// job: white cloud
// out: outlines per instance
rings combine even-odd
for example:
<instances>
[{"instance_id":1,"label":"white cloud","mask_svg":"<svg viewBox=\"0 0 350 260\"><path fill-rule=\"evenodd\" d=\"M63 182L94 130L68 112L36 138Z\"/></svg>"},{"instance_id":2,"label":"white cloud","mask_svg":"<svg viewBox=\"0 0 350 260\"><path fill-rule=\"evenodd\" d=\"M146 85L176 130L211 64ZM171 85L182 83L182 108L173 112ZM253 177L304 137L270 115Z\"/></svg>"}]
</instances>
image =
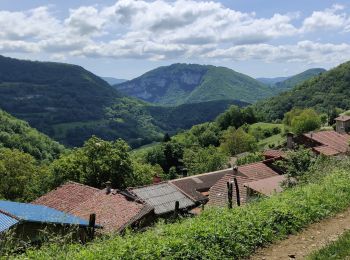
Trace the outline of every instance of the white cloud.
<instances>
[{"instance_id":1,"label":"white cloud","mask_svg":"<svg viewBox=\"0 0 350 260\"><path fill-rule=\"evenodd\" d=\"M300 29L301 32L309 32L319 30L336 30L347 31L349 27L350 23L350 19L348 15L344 12L340 13L338 12L343 10L345 6L337 5L337 4L332 6L332 8L327 9L323 11L317 11L313 12L311 16L305 19L301 28Z\"/></svg>"},{"instance_id":2,"label":"white cloud","mask_svg":"<svg viewBox=\"0 0 350 260\"><path fill-rule=\"evenodd\" d=\"M69 15L62 19L57 18L49 7L40 7L22 12L0 11L0 51L5 52L42 52L58 58L73 56L143 59L155 60L177 58L228 58L236 60L244 60L255 59L267 61L295 61L312 62L348 58L348 44L317 43L307 38L308 33L318 31L333 30L346 33L350 30L350 19L343 6L339 5L334 5L326 10L314 12L302 21L300 13L275 14L270 17L259 17L254 13L246 13L230 9L217 2L210 1L180 0L171 1L159 0L150 1L142 0L119 0L114 5L101 7L95 6L82 6L78 8L69 10ZM299 37L299 42L287 44L273 44L278 40L283 39L293 41L294 37ZM301 26L296 27L296 21L301 22Z\"/></svg>"}]
</instances>

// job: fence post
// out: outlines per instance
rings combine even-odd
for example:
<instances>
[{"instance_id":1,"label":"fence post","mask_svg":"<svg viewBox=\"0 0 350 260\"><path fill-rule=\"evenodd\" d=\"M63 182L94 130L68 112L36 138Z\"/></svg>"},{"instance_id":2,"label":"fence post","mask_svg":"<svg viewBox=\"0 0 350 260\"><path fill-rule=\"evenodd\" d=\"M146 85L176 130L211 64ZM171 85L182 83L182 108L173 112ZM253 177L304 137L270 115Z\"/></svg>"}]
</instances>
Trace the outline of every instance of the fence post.
<instances>
[{"instance_id":1,"label":"fence post","mask_svg":"<svg viewBox=\"0 0 350 260\"><path fill-rule=\"evenodd\" d=\"M95 230L96 214L94 213L92 214L90 214L89 221L89 239L92 240L94 239L95 231Z\"/></svg>"},{"instance_id":2,"label":"fence post","mask_svg":"<svg viewBox=\"0 0 350 260\"><path fill-rule=\"evenodd\" d=\"M228 182L227 183L227 188L228 194L227 192L228 200L228 208L231 209L232 207L232 202L233 188L232 183Z\"/></svg>"},{"instance_id":3,"label":"fence post","mask_svg":"<svg viewBox=\"0 0 350 260\"><path fill-rule=\"evenodd\" d=\"M175 206L174 215L175 219L178 215L179 211L179 201L175 201Z\"/></svg>"},{"instance_id":4,"label":"fence post","mask_svg":"<svg viewBox=\"0 0 350 260\"><path fill-rule=\"evenodd\" d=\"M234 182L236 191L237 205L238 206L240 206L240 193L238 183L236 177L234 177Z\"/></svg>"}]
</instances>

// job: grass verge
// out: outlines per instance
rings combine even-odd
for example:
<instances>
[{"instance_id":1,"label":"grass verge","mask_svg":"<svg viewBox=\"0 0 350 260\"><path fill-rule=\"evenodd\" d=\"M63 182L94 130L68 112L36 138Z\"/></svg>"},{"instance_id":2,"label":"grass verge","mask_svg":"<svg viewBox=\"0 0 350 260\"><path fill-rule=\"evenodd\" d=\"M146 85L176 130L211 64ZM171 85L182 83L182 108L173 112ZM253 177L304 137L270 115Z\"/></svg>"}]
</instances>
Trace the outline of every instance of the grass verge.
<instances>
[{"instance_id":1,"label":"grass verge","mask_svg":"<svg viewBox=\"0 0 350 260\"><path fill-rule=\"evenodd\" d=\"M350 259L350 231L344 233L337 241L333 242L320 250L312 254L308 257L308 260L316 260L343 259Z\"/></svg>"}]
</instances>

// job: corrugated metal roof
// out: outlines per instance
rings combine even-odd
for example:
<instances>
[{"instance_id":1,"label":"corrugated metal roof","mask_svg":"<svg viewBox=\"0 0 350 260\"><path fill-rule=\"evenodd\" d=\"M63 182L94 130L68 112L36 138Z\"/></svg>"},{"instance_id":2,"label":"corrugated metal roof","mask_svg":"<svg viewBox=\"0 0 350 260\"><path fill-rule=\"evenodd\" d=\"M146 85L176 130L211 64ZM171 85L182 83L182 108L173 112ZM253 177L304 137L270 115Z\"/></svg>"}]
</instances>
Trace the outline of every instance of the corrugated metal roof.
<instances>
[{"instance_id":1,"label":"corrugated metal roof","mask_svg":"<svg viewBox=\"0 0 350 260\"><path fill-rule=\"evenodd\" d=\"M182 209L194 206L196 204L188 198L173 186L168 183L162 183L160 184L152 185L144 187L132 189L131 191L143 200L154 208L156 214L162 214L174 211L176 201L180 201L179 202L180 209Z\"/></svg>"},{"instance_id":2,"label":"corrugated metal roof","mask_svg":"<svg viewBox=\"0 0 350 260\"><path fill-rule=\"evenodd\" d=\"M11 227L15 225L19 222L18 220L7 215L0 212L0 233L4 231L9 229Z\"/></svg>"},{"instance_id":3,"label":"corrugated metal roof","mask_svg":"<svg viewBox=\"0 0 350 260\"><path fill-rule=\"evenodd\" d=\"M31 222L47 223L58 224L67 224L71 225L73 224L83 226L88 226L88 222L80 218L75 217L71 215L45 206L22 203L7 201L0 201L0 210L19 219L20 221Z\"/></svg>"}]
</instances>

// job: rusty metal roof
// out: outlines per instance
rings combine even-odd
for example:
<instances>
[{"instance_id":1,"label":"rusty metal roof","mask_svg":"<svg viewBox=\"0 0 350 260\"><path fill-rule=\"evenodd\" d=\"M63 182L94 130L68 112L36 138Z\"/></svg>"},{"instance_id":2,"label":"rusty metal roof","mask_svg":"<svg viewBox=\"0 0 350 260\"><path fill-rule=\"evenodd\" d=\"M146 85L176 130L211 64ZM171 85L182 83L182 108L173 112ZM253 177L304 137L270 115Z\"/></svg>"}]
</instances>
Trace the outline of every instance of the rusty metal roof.
<instances>
[{"instance_id":1,"label":"rusty metal roof","mask_svg":"<svg viewBox=\"0 0 350 260\"><path fill-rule=\"evenodd\" d=\"M244 186L249 188L259 193L264 195L269 196L273 195L274 193L278 193L284 190L281 186L281 183L286 180L286 176L284 175L278 175L272 177L254 181L245 183Z\"/></svg>"}]
</instances>

